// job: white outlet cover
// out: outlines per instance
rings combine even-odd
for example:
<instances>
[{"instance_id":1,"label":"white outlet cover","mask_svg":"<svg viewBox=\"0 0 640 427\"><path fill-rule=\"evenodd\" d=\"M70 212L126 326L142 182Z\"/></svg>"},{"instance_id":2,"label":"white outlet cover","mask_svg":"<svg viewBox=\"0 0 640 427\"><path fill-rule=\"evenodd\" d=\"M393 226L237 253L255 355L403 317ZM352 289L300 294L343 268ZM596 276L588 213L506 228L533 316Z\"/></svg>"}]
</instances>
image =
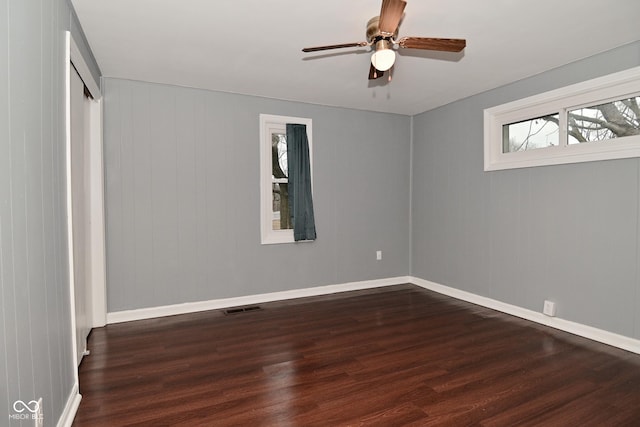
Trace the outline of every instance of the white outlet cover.
<instances>
[{"instance_id":1,"label":"white outlet cover","mask_svg":"<svg viewBox=\"0 0 640 427\"><path fill-rule=\"evenodd\" d=\"M552 317L556 315L556 307L555 302L549 301L550 300L546 300L544 301L543 314L544 314Z\"/></svg>"}]
</instances>

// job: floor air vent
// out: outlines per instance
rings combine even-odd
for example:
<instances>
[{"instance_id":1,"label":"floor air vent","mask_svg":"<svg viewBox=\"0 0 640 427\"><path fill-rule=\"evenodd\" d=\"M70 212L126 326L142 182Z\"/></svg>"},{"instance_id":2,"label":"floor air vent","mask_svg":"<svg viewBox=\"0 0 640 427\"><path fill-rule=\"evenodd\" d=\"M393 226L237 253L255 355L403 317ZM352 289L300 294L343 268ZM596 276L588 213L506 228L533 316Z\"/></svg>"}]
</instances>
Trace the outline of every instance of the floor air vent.
<instances>
[{"instance_id":1,"label":"floor air vent","mask_svg":"<svg viewBox=\"0 0 640 427\"><path fill-rule=\"evenodd\" d=\"M256 306L239 307L231 308L223 310L224 314L228 315L237 314L255 311L261 310L260 306L254 305Z\"/></svg>"}]
</instances>

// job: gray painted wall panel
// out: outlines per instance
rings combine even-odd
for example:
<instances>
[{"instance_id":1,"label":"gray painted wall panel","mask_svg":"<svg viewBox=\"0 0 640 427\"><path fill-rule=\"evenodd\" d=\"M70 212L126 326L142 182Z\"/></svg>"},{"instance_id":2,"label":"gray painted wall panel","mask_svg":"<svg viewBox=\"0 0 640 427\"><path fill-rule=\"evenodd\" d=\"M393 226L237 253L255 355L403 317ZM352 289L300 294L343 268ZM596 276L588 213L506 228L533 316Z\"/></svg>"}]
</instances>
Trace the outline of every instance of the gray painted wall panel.
<instances>
[{"instance_id":1,"label":"gray painted wall panel","mask_svg":"<svg viewBox=\"0 0 640 427\"><path fill-rule=\"evenodd\" d=\"M70 6L65 0L0 0L0 75L0 346L0 417L3 425L20 425L9 419L14 401L43 398L45 425L56 425L73 387L72 335L70 320L65 189L65 75L64 71L65 31L74 25L77 37L79 25L73 19ZM80 43L80 48L88 52L87 47ZM99 73L96 63L90 65Z\"/></svg>"},{"instance_id":2,"label":"gray painted wall panel","mask_svg":"<svg viewBox=\"0 0 640 427\"><path fill-rule=\"evenodd\" d=\"M14 342L13 335L16 330L10 315L14 312L7 307L7 302L10 298L9 291L13 292L8 281L11 276L7 270L11 265L4 266L6 262L5 248L10 244L8 222L3 218L7 211L7 201L9 196L8 185L0 185L0 319L0 347L7 349L9 343ZM9 65L8 40L9 29L7 25L1 25L0 30L0 183L7 183L10 179L9 161L10 145L10 136L9 124L10 120L8 75ZM17 351L2 351L0 354L0 404L2 408L9 407L9 390L17 388L17 377L8 375L8 367L16 364ZM0 22L8 22L8 6L6 2L0 2ZM0 416L4 414L4 410L0 410Z\"/></svg>"},{"instance_id":3,"label":"gray painted wall panel","mask_svg":"<svg viewBox=\"0 0 640 427\"><path fill-rule=\"evenodd\" d=\"M640 65L640 43L634 43L528 79L456 102L414 117L413 177L412 214L413 222L412 275L540 312L545 298L556 300L559 317L639 339L640 286L638 276L638 225L639 160L632 159L488 172L483 172L483 109L609 73Z\"/></svg>"},{"instance_id":4,"label":"gray painted wall panel","mask_svg":"<svg viewBox=\"0 0 640 427\"><path fill-rule=\"evenodd\" d=\"M223 93L107 78L104 82L105 116L104 129L106 184L108 311L115 311L270 292L405 275L409 272L409 117L348 110ZM318 238L316 242L280 245L261 245L259 225L259 113L313 118L314 193ZM383 250L383 261L375 262L375 250Z\"/></svg>"}]
</instances>

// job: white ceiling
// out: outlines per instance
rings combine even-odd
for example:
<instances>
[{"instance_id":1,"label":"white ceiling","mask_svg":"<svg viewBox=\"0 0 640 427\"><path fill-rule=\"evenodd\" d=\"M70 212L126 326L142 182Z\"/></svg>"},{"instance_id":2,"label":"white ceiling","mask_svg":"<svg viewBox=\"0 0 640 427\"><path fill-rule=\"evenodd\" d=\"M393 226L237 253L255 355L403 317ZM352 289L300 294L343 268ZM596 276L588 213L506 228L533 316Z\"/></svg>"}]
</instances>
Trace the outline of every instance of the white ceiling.
<instances>
[{"instance_id":1,"label":"white ceiling","mask_svg":"<svg viewBox=\"0 0 640 427\"><path fill-rule=\"evenodd\" d=\"M71 0L104 76L163 83L318 104L412 115L640 39L640 0L539 0L533 1L499 0L408 0L399 36L466 38L468 47L460 54L438 53L403 49L396 62L393 79L368 80L370 54L367 48L344 49L305 54L302 47L365 41L365 25L370 18L379 14L381 0L179 0Z\"/></svg>"}]
</instances>

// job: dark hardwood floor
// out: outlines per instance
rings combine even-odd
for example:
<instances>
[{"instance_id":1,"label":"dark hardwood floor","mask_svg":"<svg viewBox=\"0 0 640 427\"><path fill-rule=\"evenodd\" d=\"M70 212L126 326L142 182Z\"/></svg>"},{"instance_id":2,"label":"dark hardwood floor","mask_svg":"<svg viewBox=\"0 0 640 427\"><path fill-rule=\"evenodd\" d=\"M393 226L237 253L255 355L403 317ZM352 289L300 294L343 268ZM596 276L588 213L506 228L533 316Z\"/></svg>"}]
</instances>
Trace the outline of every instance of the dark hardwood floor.
<instances>
[{"instance_id":1,"label":"dark hardwood floor","mask_svg":"<svg viewBox=\"0 0 640 427\"><path fill-rule=\"evenodd\" d=\"M409 285L263 304L259 310L227 315L220 310L112 325L92 331L89 341L90 355L83 360L80 371L81 404L73 426L340 426L344 425L391 426L402 425L425 426L640 426L640 356Z\"/></svg>"}]
</instances>

